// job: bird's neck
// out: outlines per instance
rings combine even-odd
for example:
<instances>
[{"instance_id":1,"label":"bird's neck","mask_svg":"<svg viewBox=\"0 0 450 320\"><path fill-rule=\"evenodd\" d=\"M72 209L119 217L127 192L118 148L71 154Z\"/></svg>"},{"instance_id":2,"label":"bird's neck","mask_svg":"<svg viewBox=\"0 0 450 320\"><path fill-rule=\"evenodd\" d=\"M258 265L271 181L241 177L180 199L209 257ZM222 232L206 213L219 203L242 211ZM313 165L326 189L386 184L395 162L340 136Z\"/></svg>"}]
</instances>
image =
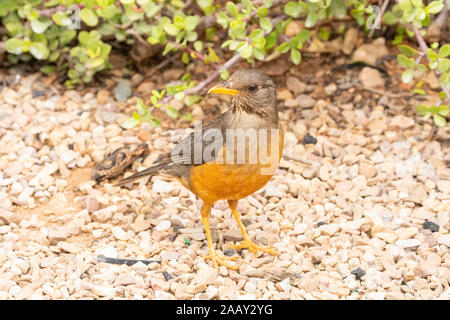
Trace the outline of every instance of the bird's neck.
<instances>
[{"instance_id":1,"label":"bird's neck","mask_svg":"<svg viewBox=\"0 0 450 320\"><path fill-rule=\"evenodd\" d=\"M276 102L262 105L250 104L247 101L236 98L232 99L232 106L231 110L233 114L233 118L241 122L245 122L247 120L251 123L255 122L258 123L263 124L263 127L269 127L276 126L279 120L277 107ZM270 123L270 126L266 125Z\"/></svg>"}]
</instances>

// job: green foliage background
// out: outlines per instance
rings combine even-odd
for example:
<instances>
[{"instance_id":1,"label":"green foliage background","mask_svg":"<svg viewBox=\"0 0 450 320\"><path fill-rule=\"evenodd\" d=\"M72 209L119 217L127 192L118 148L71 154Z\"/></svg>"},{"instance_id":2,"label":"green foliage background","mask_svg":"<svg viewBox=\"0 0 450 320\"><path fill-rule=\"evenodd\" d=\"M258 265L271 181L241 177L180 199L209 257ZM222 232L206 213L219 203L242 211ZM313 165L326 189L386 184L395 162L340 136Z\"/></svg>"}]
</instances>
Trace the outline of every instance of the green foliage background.
<instances>
[{"instance_id":1,"label":"green foliage background","mask_svg":"<svg viewBox=\"0 0 450 320\"><path fill-rule=\"evenodd\" d=\"M71 88L81 82L89 83L96 73L113 67L109 60L112 41L131 45L136 41L143 41L154 46L162 46L161 55L167 55L182 50L182 61L187 64L196 58L206 64L219 64L221 60L216 52L218 47L226 48L248 61L261 60L274 53L287 54L294 64L301 64L303 47L311 37L311 29L319 27L321 22L351 16L367 33L375 18L371 1L361 0L313 0L303 1L249 0L233 1L201 0L191 1L169 0L0 0L0 12L2 35L0 50L6 51L8 60L13 63L27 62L33 59L44 61L41 71L45 73L59 72L67 75L66 85ZM424 47L423 36L433 17L446 8L443 0L430 1L416 0L400 0L383 13L381 23L397 29L397 35L393 43L399 45L398 63L405 68L401 78L405 82L412 81L416 71L425 73L434 69L442 88L439 105L431 106L419 105L416 110L427 118L432 117L436 125L445 126L449 108L441 103L450 97L450 44L436 43ZM139 100L137 110L124 126L130 129L145 120L156 127L160 122L150 114L154 109L163 107L167 114L173 117L179 116L177 110L168 105L169 98L183 100L188 106L198 101L199 97L189 93L195 85L187 74L183 79L183 85L169 86L162 92L154 91L149 107ZM305 27L294 36L288 38L284 33L291 19L303 19ZM418 44L417 49L403 44L404 37L416 37ZM329 35L325 29L319 29L318 38L328 39ZM219 67L222 80L229 76L227 68ZM417 89L416 94L423 94Z\"/></svg>"}]
</instances>

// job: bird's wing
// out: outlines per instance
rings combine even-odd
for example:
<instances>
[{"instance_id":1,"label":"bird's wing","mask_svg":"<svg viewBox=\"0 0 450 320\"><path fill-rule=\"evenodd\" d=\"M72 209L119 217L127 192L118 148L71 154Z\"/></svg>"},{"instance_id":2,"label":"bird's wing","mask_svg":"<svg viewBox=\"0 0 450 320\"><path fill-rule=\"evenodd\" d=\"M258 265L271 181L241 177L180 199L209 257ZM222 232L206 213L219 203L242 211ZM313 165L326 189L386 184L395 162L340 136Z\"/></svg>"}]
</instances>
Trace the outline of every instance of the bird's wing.
<instances>
[{"instance_id":1,"label":"bird's wing","mask_svg":"<svg viewBox=\"0 0 450 320\"><path fill-rule=\"evenodd\" d=\"M119 181L117 185L123 185L140 178L154 175L161 172L177 177L185 177L189 176L190 168L195 165L199 165L214 161L224 144L227 125L231 120L232 115L231 111L227 111L212 121L201 128L201 132L196 130L180 141L171 153L164 156L162 160L154 166L141 171ZM212 152L204 152L208 150Z\"/></svg>"},{"instance_id":2,"label":"bird's wing","mask_svg":"<svg viewBox=\"0 0 450 320\"><path fill-rule=\"evenodd\" d=\"M214 161L217 156L217 152L224 146L227 124L230 122L232 114L229 110L201 128L201 130L196 130L179 142L172 152L165 158L170 157L170 162L177 164L199 165Z\"/></svg>"}]
</instances>

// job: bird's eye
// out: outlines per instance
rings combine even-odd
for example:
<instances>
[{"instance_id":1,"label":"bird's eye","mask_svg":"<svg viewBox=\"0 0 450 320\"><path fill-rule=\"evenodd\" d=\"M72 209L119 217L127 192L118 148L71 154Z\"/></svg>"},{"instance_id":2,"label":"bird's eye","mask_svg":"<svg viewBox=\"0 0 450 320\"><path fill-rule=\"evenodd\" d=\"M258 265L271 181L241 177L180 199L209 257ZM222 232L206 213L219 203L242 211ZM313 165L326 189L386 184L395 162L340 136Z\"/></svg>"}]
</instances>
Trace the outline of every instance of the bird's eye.
<instances>
[{"instance_id":1,"label":"bird's eye","mask_svg":"<svg viewBox=\"0 0 450 320\"><path fill-rule=\"evenodd\" d=\"M253 84L248 87L249 92L255 92L258 88L259 87L255 84Z\"/></svg>"}]
</instances>

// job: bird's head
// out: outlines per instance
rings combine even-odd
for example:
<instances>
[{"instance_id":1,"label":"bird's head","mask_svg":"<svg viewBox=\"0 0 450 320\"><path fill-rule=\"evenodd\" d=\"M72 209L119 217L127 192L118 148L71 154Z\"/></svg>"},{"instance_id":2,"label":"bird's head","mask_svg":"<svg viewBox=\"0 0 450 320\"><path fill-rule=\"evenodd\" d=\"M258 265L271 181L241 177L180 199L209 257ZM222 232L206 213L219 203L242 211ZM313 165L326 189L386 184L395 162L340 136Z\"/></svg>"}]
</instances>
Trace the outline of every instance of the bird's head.
<instances>
[{"instance_id":1,"label":"bird's head","mask_svg":"<svg viewBox=\"0 0 450 320\"><path fill-rule=\"evenodd\" d=\"M248 69L236 71L224 84L209 89L208 93L216 93L232 95L233 111L244 111L248 113L259 114L262 116L268 116L277 113L276 102L276 88L272 79L262 71Z\"/></svg>"}]
</instances>

